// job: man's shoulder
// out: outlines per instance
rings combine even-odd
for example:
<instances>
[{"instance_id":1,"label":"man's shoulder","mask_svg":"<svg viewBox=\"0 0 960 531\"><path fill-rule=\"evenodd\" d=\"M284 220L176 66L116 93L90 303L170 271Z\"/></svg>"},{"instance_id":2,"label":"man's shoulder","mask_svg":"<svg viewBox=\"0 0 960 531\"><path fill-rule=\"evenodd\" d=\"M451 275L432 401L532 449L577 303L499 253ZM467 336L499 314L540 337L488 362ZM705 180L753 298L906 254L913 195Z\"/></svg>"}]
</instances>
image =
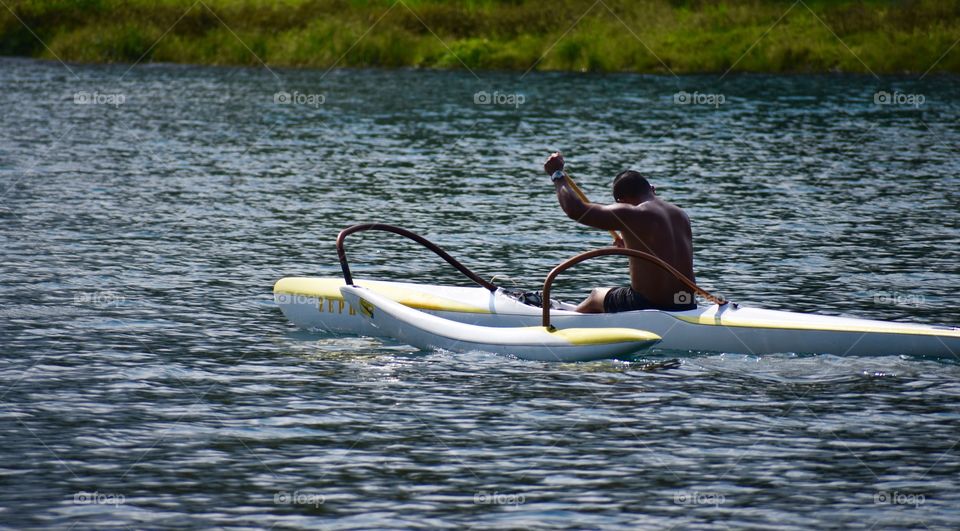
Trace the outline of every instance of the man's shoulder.
<instances>
[{"instance_id":1,"label":"man's shoulder","mask_svg":"<svg viewBox=\"0 0 960 531\"><path fill-rule=\"evenodd\" d=\"M689 218L684 210L676 205L658 198L657 200L643 203L637 206L636 210L638 217L650 219L654 218L666 221L670 223L677 223L680 219L689 224Z\"/></svg>"},{"instance_id":2,"label":"man's shoulder","mask_svg":"<svg viewBox=\"0 0 960 531\"><path fill-rule=\"evenodd\" d=\"M639 204L636 208L639 213L644 213L652 215L663 215L678 211L682 211L675 205L658 198Z\"/></svg>"},{"instance_id":3,"label":"man's shoulder","mask_svg":"<svg viewBox=\"0 0 960 531\"><path fill-rule=\"evenodd\" d=\"M677 205L668 201L658 198L657 201L659 207L668 212L675 213L681 213L686 215L683 209Z\"/></svg>"}]
</instances>

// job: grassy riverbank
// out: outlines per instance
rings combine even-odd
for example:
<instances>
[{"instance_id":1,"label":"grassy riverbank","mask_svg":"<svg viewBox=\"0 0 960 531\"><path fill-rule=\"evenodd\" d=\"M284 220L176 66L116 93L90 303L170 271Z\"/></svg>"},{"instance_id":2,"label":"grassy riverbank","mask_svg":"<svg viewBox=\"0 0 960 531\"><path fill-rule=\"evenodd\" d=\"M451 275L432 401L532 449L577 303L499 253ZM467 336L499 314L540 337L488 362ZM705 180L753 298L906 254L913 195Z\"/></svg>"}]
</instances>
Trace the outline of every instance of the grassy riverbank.
<instances>
[{"instance_id":1,"label":"grassy riverbank","mask_svg":"<svg viewBox=\"0 0 960 531\"><path fill-rule=\"evenodd\" d=\"M889 73L939 71L960 72L960 4L960 0L872 1L765 1L729 0L717 2L672 0L564 0L547 3L523 0L482 1L370 0L237 0L6 0L0 11L0 55L28 56L86 62L133 62L138 60L227 65L259 65L308 67L363 66L538 70L629 71L667 73L746 71L777 72L819 72L834 71Z\"/></svg>"}]
</instances>

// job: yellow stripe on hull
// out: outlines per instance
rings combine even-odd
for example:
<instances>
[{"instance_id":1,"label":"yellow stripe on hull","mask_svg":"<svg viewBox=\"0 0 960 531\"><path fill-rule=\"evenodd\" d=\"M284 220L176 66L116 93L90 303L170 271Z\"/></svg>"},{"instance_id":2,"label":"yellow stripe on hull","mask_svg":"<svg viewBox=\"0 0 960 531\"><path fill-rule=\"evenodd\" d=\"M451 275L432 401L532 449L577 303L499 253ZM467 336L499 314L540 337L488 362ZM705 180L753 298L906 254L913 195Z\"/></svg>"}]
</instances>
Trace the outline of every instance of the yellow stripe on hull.
<instances>
[{"instance_id":1,"label":"yellow stripe on hull","mask_svg":"<svg viewBox=\"0 0 960 531\"><path fill-rule=\"evenodd\" d=\"M886 323L882 325L856 324L824 324L780 321L775 323L771 322L729 319L725 320L722 315L703 315L699 316L673 315L675 318L691 324L745 328L753 328L787 330L819 331L865 333L875 333L909 335L949 337L960 338L960 329L945 327L941 328L931 327L918 328L911 326L899 326L895 323Z\"/></svg>"},{"instance_id":2,"label":"yellow stripe on hull","mask_svg":"<svg viewBox=\"0 0 960 531\"><path fill-rule=\"evenodd\" d=\"M626 328L570 328L555 330L549 333L555 337L559 337L574 345L596 345L629 342L660 341L661 337L656 334L642 330Z\"/></svg>"},{"instance_id":3,"label":"yellow stripe on hull","mask_svg":"<svg viewBox=\"0 0 960 531\"><path fill-rule=\"evenodd\" d=\"M356 284L371 290L408 307L423 310L490 314L489 308L467 304L455 300L397 286L397 283L362 280L355 280ZM340 306L344 304L340 289L344 284L343 279L329 278L303 277L289 277L278 280L274 287L274 294L285 294L321 298L330 301L339 301Z\"/></svg>"}]
</instances>

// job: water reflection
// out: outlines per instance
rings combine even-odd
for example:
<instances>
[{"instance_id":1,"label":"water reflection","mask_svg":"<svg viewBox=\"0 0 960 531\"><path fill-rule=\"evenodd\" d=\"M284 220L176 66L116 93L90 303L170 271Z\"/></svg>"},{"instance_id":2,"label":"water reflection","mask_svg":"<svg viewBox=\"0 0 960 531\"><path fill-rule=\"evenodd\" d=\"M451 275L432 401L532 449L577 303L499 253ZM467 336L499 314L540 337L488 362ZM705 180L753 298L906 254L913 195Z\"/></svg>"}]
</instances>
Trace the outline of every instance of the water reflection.
<instances>
[{"instance_id":1,"label":"water reflection","mask_svg":"<svg viewBox=\"0 0 960 531\"><path fill-rule=\"evenodd\" d=\"M663 78L653 76L536 74L522 82L527 103L515 109L473 105L476 79L465 73L406 71L283 71L286 83L328 96L321 108L273 105L274 80L258 70L149 65L119 80L125 66L73 66L79 81L53 63L2 59L0 95L5 111L0 132L1 337L0 467L15 486L0 493L6 524L15 527L210 526L345 527L528 527L821 527L835 525L958 527L956 455L958 364L948 360L724 355L665 351L626 361L571 364L534 363L481 353L418 352L402 345L294 331L271 303L270 287L282 275L339 275L332 239L343 226L360 221L394 222L433 239L485 277L506 273L522 286L538 286L553 264L606 241L606 234L580 227L563 216L537 163L552 149L565 150L573 173L591 197L608 201L611 177L627 166L640 169L693 219L699 281L735 300L775 308L956 324L957 250L960 244L955 78L888 81L926 95L930 104L918 110L874 106L875 78L854 76ZM349 250L359 276L459 284L459 275L407 242L389 237L358 237ZM584 264L560 279L560 296L576 300L593 285L625 282L626 267L612 258ZM76 87L109 86L126 91L129 103L115 109L69 104ZM727 101L716 109L672 104L674 93L721 90ZM124 494L121 506L76 504L75 495L89 491ZM876 496L890 492L926 496L920 507L875 502ZM322 504L276 503L278 494L321 492ZM477 504L481 493L510 495L522 505ZM482 73L485 82L506 87L518 85L512 73ZM680 358L679 367L646 371L646 364Z\"/></svg>"}]
</instances>

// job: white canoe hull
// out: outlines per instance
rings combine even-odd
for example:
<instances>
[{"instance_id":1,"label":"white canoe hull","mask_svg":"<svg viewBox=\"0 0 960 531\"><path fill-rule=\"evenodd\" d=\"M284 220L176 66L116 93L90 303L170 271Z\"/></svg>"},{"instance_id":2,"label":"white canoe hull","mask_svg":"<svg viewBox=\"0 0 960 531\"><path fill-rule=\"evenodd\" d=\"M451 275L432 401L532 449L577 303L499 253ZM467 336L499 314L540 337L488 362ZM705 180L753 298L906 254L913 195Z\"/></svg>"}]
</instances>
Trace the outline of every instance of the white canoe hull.
<instances>
[{"instance_id":1,"label":"white canoe hull","mask_svg":"<svg viewBox=\"0 0 960 531\"><path fill-rule=\"evenodd\" d=\"M649 331L662 338L656 349L754 354L787 353L828 353L838 355L911 355L960 359L960 329L956 328L827 316L741 307L729 304L724 306L711 305L680 312L646 310L608 314L580 314L572 311L556 310L551 311L551 321L557 328L629 328ZM356 280L356 284L367 287L385 297L410 307L457 322L492 327L540 326L541 309L522 304L501 292L492 293L483 288L445 286L392 282ZM287 318L301 328L329 331L334 333L383 337L381 333L347 304L338 289L345 284L338 278L290 277L278 281L274 288L275 300Z\"/></svg>"},{"instance_id":2,"label":"white canoe hull","mask_svg":"<svg viewBox=\"0 0 960 531\"><path fill-rule=\"evenodd\" d=\"M389 337L422 349L443 349L456 352L481 351L510 355L527 360L573 362L613 358L629 355L656 344L660 338L646 331L618 328L547 329L541 326L517 327L488 327L456 322L410 308L365 288L356 286L342 286L339 291L355 313L373 326L380 336Z\"/></svg>"}]
</instances>

